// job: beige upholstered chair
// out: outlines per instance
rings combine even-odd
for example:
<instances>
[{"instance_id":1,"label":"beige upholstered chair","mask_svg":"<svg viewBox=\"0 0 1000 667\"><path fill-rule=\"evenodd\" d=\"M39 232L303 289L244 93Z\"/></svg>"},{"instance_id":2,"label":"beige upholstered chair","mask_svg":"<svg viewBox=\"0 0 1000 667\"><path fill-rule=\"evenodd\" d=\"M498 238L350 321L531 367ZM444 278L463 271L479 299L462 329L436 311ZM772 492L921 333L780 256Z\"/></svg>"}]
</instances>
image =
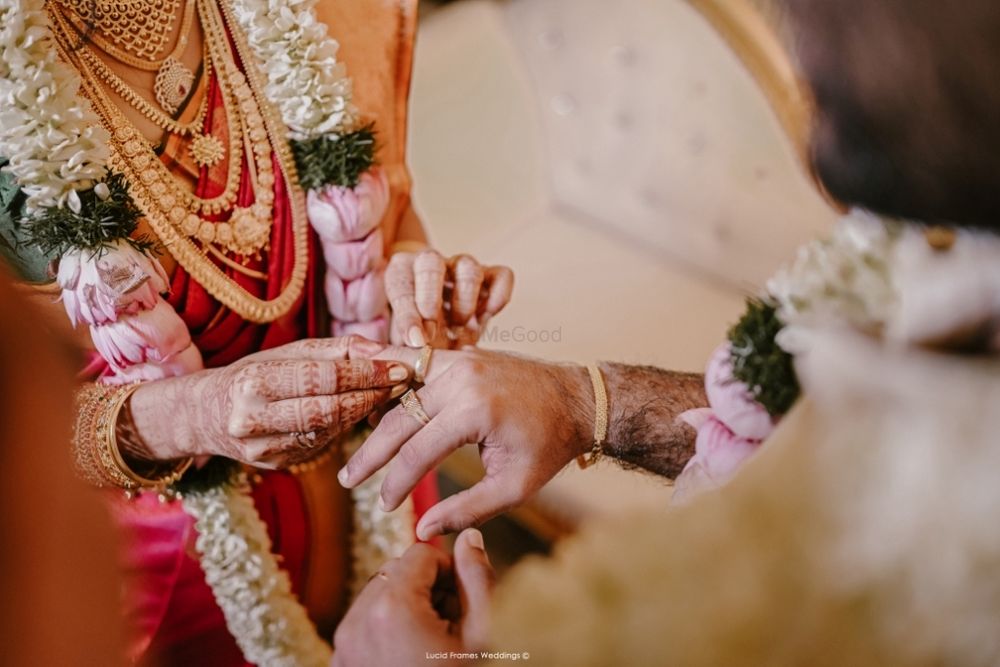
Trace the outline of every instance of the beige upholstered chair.
<instances>
[{"instance_id":1,"label":"beige upholstered chair","mask_svg":"<svg viewBox=\"0 0 1000 667\"><path fill-rule=\"evenodd\" d=\"M411 154L416 200L438 246L445 252L471 252L486 261L510 264L518 276L513 302L483 344L563 360L611 359L698 371L741 310L744 295L755 291L800 242L826 229L836 215L817 192L802 162L806 109L773 34L743 0L477 0L465 0L427 15L418 38L411 116ZM516 515L544 534L567 530L588 515L619 511L631 505L666 504L670 488L656 479L625 473L609 465L585 471L567 470L540 493L536 502ZM448 462L449 474L470 483L478 470L474 453L465 451Z\"/></svg>"}]
</instances>

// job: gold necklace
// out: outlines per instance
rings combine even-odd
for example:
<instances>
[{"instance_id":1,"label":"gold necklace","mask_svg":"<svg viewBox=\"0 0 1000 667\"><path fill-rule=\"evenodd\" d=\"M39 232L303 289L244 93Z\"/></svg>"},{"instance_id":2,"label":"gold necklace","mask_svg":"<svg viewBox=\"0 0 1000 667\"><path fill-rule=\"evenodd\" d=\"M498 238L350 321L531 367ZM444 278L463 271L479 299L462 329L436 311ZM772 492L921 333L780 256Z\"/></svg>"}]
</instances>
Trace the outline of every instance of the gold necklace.
<instances>
[{"instance_id":1,"label":"gold necklace","mask_svg":"<svg viewBox=\"0 0 1000 667\"><path fill-rule=\"evenodd\" d=\"M190 94L195 81L195 75L182 61L192 27L195 10L195 0L189 0L185 5L176 45L173 50L162 60L150 60L137 57L117 47L98 32L88 33L86 25L81 25L82 19L75 17L69 12L59 12L61 18L69 22L77 31L88 48L91 42L111 57L134 68L156 73L154 84L154 95L157 102L168 114L174 115Z\"/></svg>"},{"instance_id":2,"label":"gold necklace","mask_svg":"<svg viewBox=\"0 0 1000 667\"><path fill-rule=\"evenodd\" d=\"M103 41L113 43L141 58L152 59L165 48L170 30L174 23L179 0L58 0L62 5L80 17L85 24L94 28L100 33Z\"/></svg>"},{"instance_id":3,"label":"gold necklace","mask_svg":"<svg viewBox=\"0 0 1000 667\"><path fill-rule=\"evenodd\" d=\"M308 224L305 212L305 198L298 184L294 163L287 141L287 132L276 110L264 97L263 86L246 42L228 8L224 6L225 24L211 0L199 0L199 7L217 64L218 76L226 78L239 109L245 116L248 165L253 161L256 168L253 187L256 201L249 207L234 209L228 223L215 223L201 218L182 206L184 187L179 185L142 136L108 97L86 65L67 48L67 37L64 33L56 45L65 61L75 64L83 76L83 90L111 133L109 168L128 178L134 201L144 213L152 228L182 267L212 295L243 318L255 322L271 322L287 313L301 296L307 270L308 254ZM265 248L273 217L273 188L277 177L272 167L272 146L279 165L290 205L294 260L291 274L274 299L261 299L251 294L231 278L206 255L213 243L228 248L241 243L244 251L251 246ZM228 25L240 61L248 64L245 76L239 71L228 48L227 32L223 25ZM263 244L258 241L261 226L265 231Z\"/></svg>"}]
</instances>

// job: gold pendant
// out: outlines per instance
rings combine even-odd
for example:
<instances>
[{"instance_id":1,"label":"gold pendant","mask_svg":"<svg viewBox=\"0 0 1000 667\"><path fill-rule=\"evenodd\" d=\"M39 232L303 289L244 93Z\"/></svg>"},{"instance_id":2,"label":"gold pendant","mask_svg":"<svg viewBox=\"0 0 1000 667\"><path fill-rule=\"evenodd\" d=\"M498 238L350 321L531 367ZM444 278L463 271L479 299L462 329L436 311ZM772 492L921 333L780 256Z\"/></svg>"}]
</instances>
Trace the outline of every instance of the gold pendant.
<instances>
[{"instance_id":1,"label":"gold pendant","mask_svg":"<svg viewBox=\"0 0 1000 667\"><path fill-rule=\"evenodd\" d=\"M154 94L157 101L164 110L171 115L175 114L190 93L195 79L194 74L182 63L171 55L163 63L157 73L154 83Z\"/></svg>"},{"instance_id":2,"label":"gold pendant","mask_svg":"<svg viewBox=\"0 0 1000 667\"><path fill-rule=\"evenodd\" d=\"M225 147L221 141L216 137L210 134L203 135L199 134L195 138L191 144L189 150L192 158L197 165L201 167L212 167L219 163L225 156Z\"/></svg>"}]
</instances>

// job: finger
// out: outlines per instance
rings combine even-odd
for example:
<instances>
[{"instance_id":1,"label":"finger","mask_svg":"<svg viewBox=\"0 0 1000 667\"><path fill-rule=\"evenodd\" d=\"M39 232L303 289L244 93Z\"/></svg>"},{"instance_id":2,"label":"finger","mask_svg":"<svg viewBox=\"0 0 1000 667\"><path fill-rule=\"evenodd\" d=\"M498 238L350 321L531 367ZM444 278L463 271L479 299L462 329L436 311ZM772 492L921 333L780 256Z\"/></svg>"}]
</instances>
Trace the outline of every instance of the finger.
<instances>
[{"instance_id":1,"label":"finger","mask_svg":"<svg viewBox=\"0 0 1000 667\"><path fill-rule=\"evenodd\" d=\"M452 325L463 325L475 314L479 301L479 296L484 278L484 269L473 258L466 255L460 255L450 259L450 265L454 286L452 290L450 306L451 310L449 320Z\"/></svg>"},{"instance_id":2,"label":"finger","mask_svg":"<svg viewBox=\"0 0 1000 667\"><path fill-rule=\"evenodd\" d=\"M328 362L290 360L266 361L249 364L239 369L236 378L235 394L247 397L261 397L271 402L294 398L337 394L355 390L393 386L410 379L410 369L402 363L381 360L357 359Z\"/></svg>"},{"instance_id":3,"label":"finger","mask_svg":"<svg viewBox=\"0 0 1000 667\"><path fill-rule=\"evenodd\" d=\"M366 339L360 336L353 335L340 337L305 339L246 356L242 361L294 360L334 361L346 359L352 357L363 358L377 355L386 345Z\"/></svg>"},{"instance_id":4,"label":"finger","mask_svg":"<svg viewBox=\"0 0 1000 667\"><path fill-rule=\"evenodd\" d=\"M482 534L477 529L466 529L457 538L454 550L454 568L464 615L462 626L462 637L466 646L476 647L485 645L489 635L491 601L496 579L496 573L489 560L485 547Z\"/></svg>"},{"instance_id":5,"label":"finger","mask_svg":"<svg viewBox=\"0 0 1000 667\"><path fill-rule=\"evenodd\" d=\"M444 499L429 509L419 520L416 531L419 539L425 541L432 539L436 535L452 532L479 525L483 522L515 506L520 498L516 484L505 484L495 477L486 477L472 487Z\"/></svg>"},{"instance_id":6,"label":"finger","mask_svg":"<svg viewBox=\"0 0 1000 667\"><path fill-rule=\"evenodd\" d=\"M423 321L415 301L415 284L413 275L415 256L411 253L396 253L390 260L385 276L386 293L392 310L392 330L391 335L393 340L416 347L422 347L426 342L423 332Z\"/></svg>"},{"instance_id":7,"label":"finger","mask_svg":"<svg viewBox=\"0 0 1000 667\"><path fill-rule=\"evenodd\" d=\"M514 273L506 266L493 266L485 269L483 285L485 296L476 315L484 326L487 319L498 313L509 303L514 285Z\"/></svg>"},{"instance_id":8,"label":"finger","mask_svg":"<svg viewBox=\"0 0 1000 667\"><path fill-rule=\"evenodd\" d=\"M417 255L413 264L416 306L423 319L436 321L443 306L442 299L446 269L445 262L441 255L432 250L426 250Z\"/></svg>"},{"instance_id":9,"label":"finger","mask_svg":"<svg viewBox=\"0 0 1000 667\"><path fill-rule=\"evenodd\" d=\"M389 400L392 390L388 388L381 388L346 392L334 395L323 395L284 400L269 403L256 415L230 430L233 436L243 438L279 433L311 432L336 426L341 432L365 418L379 403Z\"/></svg>"},{"instance_id":10,"label":"finger","mask_svg":"<svg viewBox=\"0 0 1000 667\"><path fill-rule=\"evenodd\" d=\"M392 459L403 445L424 426L416 418L405 411L402 405L398 405L387 413L373 432L348 461L338 475L339 482L347 488L352 488L363 482ZM438 412L438 396L442 389L426 386L416 393L428 416L433 418Z\"/></svg>"},{"instance_id":11,"label":"finger","mask_svg":"<svg viewBox=\"0 0 1000 667\"><path fill-rule=\"evenodd\" d=\"M455 351L435 349L432 354L425 379L425 384L430 384L445 374L455 362L462 358L462 354ZM375 357L380 360L395 361L405 364L409 368L413 368L422 351L418 349L396 346L389 346Z\"/></svg>"},{"instance_id":12,"label":"finger","mask_svg":"<svg viewBox=\"0 0 1000 667\"><path fill-rule=\"evenodd\" d=\"M402 445L389 463L387 473L380 490L380 504L383 511L394 511L412 491L424 476L439 465L451 453L471 441L475 441L475 437L470 429L457 426L458 422L447 410L436 416Z\"/></svg>"},{"instance_id":13,"label":"finger","mask_svg":"<svg viewBox=\"0 0 1000 667\"><path fill-rule=\"evenodd\" d=\"M451 568L450 558L442 551L429 545L417 543L413 545L402 555L389 573L387 584L393 586L403 586L407 589L429 594L435 583L441 574L449 572Z\"/></svg>"}]
</instances>

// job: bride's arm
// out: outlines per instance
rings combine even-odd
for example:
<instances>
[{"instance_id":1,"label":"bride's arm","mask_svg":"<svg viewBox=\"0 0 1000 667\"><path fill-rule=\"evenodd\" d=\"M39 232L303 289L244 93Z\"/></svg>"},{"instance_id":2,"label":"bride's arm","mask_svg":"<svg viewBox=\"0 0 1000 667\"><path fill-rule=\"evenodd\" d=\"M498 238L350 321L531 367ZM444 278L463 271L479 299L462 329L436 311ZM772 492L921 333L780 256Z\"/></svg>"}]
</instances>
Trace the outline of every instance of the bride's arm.
<instances>
[{"instance_id":1,"label":"bride's arm","mask_svg":"<svg viewBox=\"0 0 1000 667\"><path fill-rule=\"evenodd\" d=\"M439 503L422 517L417 531L421 539L474 525L525 501L570 462L593 449L597 402L588 372L578 365L560 364L508 354L470 349L462 352L436 351L432 357L425 386L416 393L430 423L423 424L401 406L390 411L340 474L342 484L356 486L381 467L389 465L380 493L387 510L397 507L423 476L454 450L470 442L478 443L486 475L478 484ZM676 476L693 453L695 430L677 419L682 412L707 405L701 376L622 364L602 364L601 369L608 396L608 433L601 452L627 466L638 467L669 477ZM414 365L419 351L393 347L378 356Z\"/></svg>"}]
</instances>

